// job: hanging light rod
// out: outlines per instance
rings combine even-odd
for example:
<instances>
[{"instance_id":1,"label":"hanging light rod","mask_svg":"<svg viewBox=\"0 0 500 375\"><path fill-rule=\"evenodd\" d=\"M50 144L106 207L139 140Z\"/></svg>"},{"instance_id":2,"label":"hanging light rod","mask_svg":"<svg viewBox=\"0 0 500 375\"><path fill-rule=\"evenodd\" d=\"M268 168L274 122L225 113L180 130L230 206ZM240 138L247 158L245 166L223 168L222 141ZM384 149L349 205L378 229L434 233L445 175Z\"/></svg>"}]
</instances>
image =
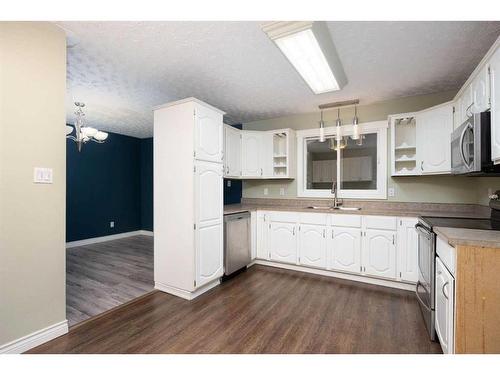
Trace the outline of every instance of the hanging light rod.
<instances>
[{"instance_id":1,"label":"hanging light rod","mask_svg":"<svg viewBox=\"0 0 500 375\"><path fill-rule=\"evenodd\" d=\"M318 108L321 110L325 109L342 107L349 106L358 105L359 103L359 99L355 99L351 100L343 101L327 103L319 105Z\"/></svg>"}]
</instances>

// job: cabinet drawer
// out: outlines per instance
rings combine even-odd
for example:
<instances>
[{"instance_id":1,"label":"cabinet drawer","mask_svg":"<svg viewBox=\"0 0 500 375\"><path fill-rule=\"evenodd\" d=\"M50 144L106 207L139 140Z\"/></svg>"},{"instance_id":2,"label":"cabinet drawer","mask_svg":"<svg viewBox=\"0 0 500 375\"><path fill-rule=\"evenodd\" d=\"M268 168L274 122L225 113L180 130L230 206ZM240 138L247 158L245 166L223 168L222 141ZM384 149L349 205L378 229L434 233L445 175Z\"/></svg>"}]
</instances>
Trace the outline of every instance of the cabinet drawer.
<instances>
[{"instance_id":1,"label":"cabinet drawer","mask_svg":"<svg viewBox=\"0 0 500 375\"><path fill-rule=\"evenodd\" d=\"M300 223L305 224L327 225L327 214L317 213L301 213L300 216Z\"/></svg>"},{"instance_id":2,"label":"cabinet drawer","mask_svg":"<svg viewBox=\"0 0 500 375\"><path fill-rule=\"evenodd\" d=\"M381 216L364 216L364 225L365 229L371 229L392 230L397 230L397 217Z\"/></svg>"},{"instance_id":3,"label":"cabinet drawer","mask_svg":"<svg viewBox=\"0 0 500 375\"><path fill-rule=\"evenodd\" d=\"M456 252L455 248L449 245L447 241L442 238L439 235L436 239L436 250L437 254L446 267L451 273L453 275L455 275L456 269Z\"/></svg>"},{"instance_id":4,"label":"cabinet drawer","mask_svg":"<svg viewBox=\"0 0 500 375\"><path fill-rule=\"evenodd\" d=\"M270 219L273 221L286 222L290 223L294 223L298 222L299 217L299 213L290 212L286 212L272 211L274 212L270 212Z\"/></svg>"},{"instance_id":5,"label":"cabinet drawer","mask_svg":"<svg viewBox=\"0 0 500 375\"><path fill-rule=\"evenodd\" d=\"M351 227L360 228L361 226L361 216L359 215L346 215L342 214L338 215L333 214L335 215L331 215L331 225L333 226L346 227Z\"/></svg>"}]
</instances>

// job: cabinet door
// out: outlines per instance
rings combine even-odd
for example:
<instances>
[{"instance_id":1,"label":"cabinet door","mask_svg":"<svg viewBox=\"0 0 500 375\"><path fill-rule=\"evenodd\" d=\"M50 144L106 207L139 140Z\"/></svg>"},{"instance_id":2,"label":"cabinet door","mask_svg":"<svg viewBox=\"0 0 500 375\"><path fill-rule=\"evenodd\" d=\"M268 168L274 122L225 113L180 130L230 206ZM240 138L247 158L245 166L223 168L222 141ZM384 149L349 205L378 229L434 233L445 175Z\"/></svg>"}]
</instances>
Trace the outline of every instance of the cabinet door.
<instances>
[{"instance_id":1,"label":"cabinet door","mask_svg":"<svg viewBox=\"0 0 500 375\"><path fill-rule=\"evenodd\" d=\"M491 112L491 157L494 162L500 161L500 47L491 58L489 67L490 69L490 90Z\"/></svg>"},{"instance_id":2,"label":"cabinet door","mask_svg":"<svg viewBox=\"0 0 500 375\"><path fill-rule=\"evenodd\" d=\"M402 281L416 283L418 279L418 235L415 226L419 220L412 218L407 218L405 219L400 219L399 222L397 234L397 256L399 263L399 276Z\"/></svg>"},{"instance_id":3,"label":"cabinet door","mask_svg":"<svg viewBox=\"0 0 500 375\"><path fill-rule=\"evenodd\" d=\"M195 110L195 158L198 160L222 163L223 159L223 123L222 114L203 106L197 106Z\"/></svg>"},{"instance_id":4,"label":"cabinet door","mask_svg":"<svg viewBox=\"0 0 500 375\"><path fill-rule=\"evenodd\" d=\"M320 268L326 268L326 226L322 225L317 225L301 224L299 230L300 237L299 244L299 264L309 266Z\"/></svg>"},{"instance_id":5,"label":"cabinet door","mask_svg":"<svg viewBox=\"0 0 500 375\"><path fill-rule=\"evenodd\" d=\"M451 169L451 157L450 137L453 127L453 106L450 102L449 104L417 113L417 159L419 163L417 167L421 169L421 174L441 174L450 173Z\"/></svg>"},{"instance_id":6,"label":"cabinet door","mask_svg":"<svg viewBox=\"0 0 500 375\"><path fill-rule=\"evenodd\" d=\"M334 270L344 271L358 273L360 272L361 260L361 233L360 229L354 228L332 227L328 242L329 263L328 268Z\"/></svg>"},{"instance_id":7,"label":"cabinet door","mask_svg":"<svg viewBox=\"0 0 500 375\"><path fill-rule=\"evenodd\" d=\"M489 99L489 81L488 68L489 67L485 66L474 79L471 85L472 102L471 113L479 113L485 111L490 108Z\"/></svg>"},{"instance_id":8,"label":"cabinet door","mask_svg":"<svg viewBox=\"0 0 500 375\"><path fill-rule=\"evenodd\" d=\"M367 230L365 232L363 244L362 259L363 270L365 274L375 276L394 279L396 278L396 261L395 242L396 234L394 231L374 230Z\"/></svg>"},{"instance_id":9,"label":"cabinet door","mask_svg":"<svg viewBox=\"0 0 500 375\"><path fill-rule=\"evenodd\" d=\"M270 260L269 241L269 226L270 226L269 222L268 213L258 212L257 215L257 242L256 257L259 259Z\"/></svg>"},{"instance_id":10,"label":"cabinet door","mask_svg":"<svg viewBox=\"0 0 500 375\"><path fill-rule=\"evenodd\" d=\"M435 305L435 328L444 354L452 354L454 351L454 279L438 257L436 259L436 275L435 294L436 298Z\"/></svg>"},{"instance_id":11,"label":"cabinet door","mask_svg":"<svg viewBox=\"0 0 500 375\"><path fill-rule=\"evenodd\" d=\"M261 160L262 156L260 150L261 150L262 136L259 132L242 132L242 158L241 162L242 168L242 177L259 177L263 176L263 170L261 166Z\"/></svg>"},{"instance_id":12,"label":"cabinet door","mask_svg":"<svg viewBox=\"0 0 500 375\"><path fill-rule=\"evenodd\" d=\"M198 162L195 166L195 213L196 227L195 231L196 245L196 286L199 287L221 276L223 271L223 231L222 227L223 219L223 184L222 165L213 163L203 162Z\"/></svg>"},{"instance_id":13,"label":"cabinet door","mask_svg":"<svg viewBox=\"0 0 500 375\"><path fill-rule=\"evenodd\" d=\"M230 126L225 126L225 148L224 152L225 162L225 170L224 172L226 177L241 177L241 132L237 129Z\"/></svg>"},{"instance_id":14,"label":"cabinet door","mask_svg":"<svg viewBox=\"0 0 500 375\"><path fill-rule=\"evenodd\" d=\"M296 224L271 221L270 232L270 250L271 260L281 262L296 264L297 260L297 247L296 228Z\"/></svg>"}]
</instances>

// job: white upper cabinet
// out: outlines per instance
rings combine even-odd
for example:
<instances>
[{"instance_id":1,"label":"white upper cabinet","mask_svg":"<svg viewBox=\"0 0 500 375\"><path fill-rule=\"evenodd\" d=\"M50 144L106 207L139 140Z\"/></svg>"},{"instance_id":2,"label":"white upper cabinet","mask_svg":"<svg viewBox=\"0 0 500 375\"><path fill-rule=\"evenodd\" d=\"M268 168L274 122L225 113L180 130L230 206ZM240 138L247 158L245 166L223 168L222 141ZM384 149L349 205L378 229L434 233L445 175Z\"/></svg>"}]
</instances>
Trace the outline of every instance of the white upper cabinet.
<instances>
[{"instance_id":1,"label":"white upper cabinet","mask_svg":"<svg viewBox=\"0 0 500 375\"><path fill-rule=\"evenodd\" d=\"M472 82L471 85L472 105L471 110L472 113L478 113L483 112L490 108L490 80L487 66L484 66L482 69Z\"/></svg>"},{"instance_id":2,"label":"white upper cabinet","mask_svg":"<svg viewBox=\"0 0 500 375\"><path fill-rule=\"evenodd\" d=\"M225 168L224 172L224 176L230 178L237 178L241 177L242 173L241 167L242 139L241 131L240 130L226 124L224 127L225 134L224 149L224 164Z\"/></svg>"},{"instance_id":3,"label":"white upper cabinet","mask_svg":"<svg viewBox=\"0 0 500 375\"><path fill-rule=\"evenodd\" d=\"M299 230L300 234L299 247L300 251L299 264L309 266L320 268L326 268L326 234L327 230L325 225L321 225L301 224Z\"/></svg>"},{"instance_id":4,"label":"white upper cabinet","mask_svg":"<svg viewBox=\"0 0 500 375\"><path fill-rule=\"evenodd\" d=\"M397 238L397 257L399 265L399 277L402 281L416 283L418 279L418 235L415 226L419 219L411 218L403 218L398 221Z\"/></svg>"},{"instance_id":5,"label":"white upper cabinet","mask_svg":"<svg viewBox=\"0 0 500 375\"><path fill-rule=\"evenodd\" d=\"M395 239L396 235L394 231L376 230L366 230L363 239L363 250L362 254L363 272L368 275L394 279L396 278L396 252Z\"/></svg>"},{"instance_id":6,"label":"white upper cabinet","mask_svg":"<svg viewBox=\"0 0 500 375\"><path fill-rule=\"evenodd\" d=\"M329 269L356 273L360 273L361 261L361 230L358 228L332 227L330 232L328 248L329 254Z\"/></svg>"},{"instance_id":7,"label":"white upper cabinet","mask_svg":"<svg viewBox=\"0 0 500 375\"><path fill-rule=\"evenodd\" d=\"M196 105L194 110L195 124L195 159L200 160L221 163L223 162L223 114L201 105Z\"/></svg>"},{"instance_id":8,"label":"white upper cabinet","mask_svg":"<svg viewBox=\"0 0 500 375\"><path fill-rule=\"evenodd\" d=\"M491 103L491 158L495 163L500 162L500 48L498 48L492 56L489 64L490 76L490 91L491 95L490 99Z\"/></svg>"},{"instance_id":9,"label":"white upper cabinet","mask_svg":"<svg viewBox=\"0 0 500 375\"><path fill-rule=\"evenodd\" d=\"M262 165L261 160L263 156L261 153L261 149L263 141L264 141L262 132L250 131L244 131L242 134L241 152L242 157L241 161L242 171L242 177L262 177L264 173Z\"/></svg>"},{"instance_id":10,"label":"white upper cabinet","mask_svg":"<svg viewBox=\"0 0 500 375\"><path fill-rule=\"evenodd\" d=\"M275 221L271 221L270 230L270 250L271 260L276 261L295 264L297 263L297 236L296 238L297 227L295 223L288 223Z\"/></svg>"},{"instance_id":11,"label":"white upper cabinet","mask_svg":"<svg viewBox=\"0 0 500 375\"><path fill-rule=\"evenodd\" d=\"M421 174L446 174L451 172L451 159L450 136L453 129L453 103L450 102L445 104L428 109L417 113L416 117L417 129L417 166L420 170Z\"/></svg>"}]
</instances>

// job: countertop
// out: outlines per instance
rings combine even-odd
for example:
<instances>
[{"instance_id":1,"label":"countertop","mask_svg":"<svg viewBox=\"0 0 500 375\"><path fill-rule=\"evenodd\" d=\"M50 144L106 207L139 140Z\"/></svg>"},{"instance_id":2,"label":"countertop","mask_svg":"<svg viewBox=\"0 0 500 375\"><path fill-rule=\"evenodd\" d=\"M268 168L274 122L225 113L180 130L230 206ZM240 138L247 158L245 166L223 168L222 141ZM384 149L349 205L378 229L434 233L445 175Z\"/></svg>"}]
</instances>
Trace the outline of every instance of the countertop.
<instances>
[{"instance_id":1,"label":"countertop","mask_svg":"<svg viewBox=\"0 0 500 375\"><path fill-rule=\"evenodd\" d=\"M470 246L479 247L500 248L500 231L492 230L483 230L459 228L439 227L434 227L434 232L439 236L445 239L452 247L461 246Z\"/></svg>"}]
</instances>

